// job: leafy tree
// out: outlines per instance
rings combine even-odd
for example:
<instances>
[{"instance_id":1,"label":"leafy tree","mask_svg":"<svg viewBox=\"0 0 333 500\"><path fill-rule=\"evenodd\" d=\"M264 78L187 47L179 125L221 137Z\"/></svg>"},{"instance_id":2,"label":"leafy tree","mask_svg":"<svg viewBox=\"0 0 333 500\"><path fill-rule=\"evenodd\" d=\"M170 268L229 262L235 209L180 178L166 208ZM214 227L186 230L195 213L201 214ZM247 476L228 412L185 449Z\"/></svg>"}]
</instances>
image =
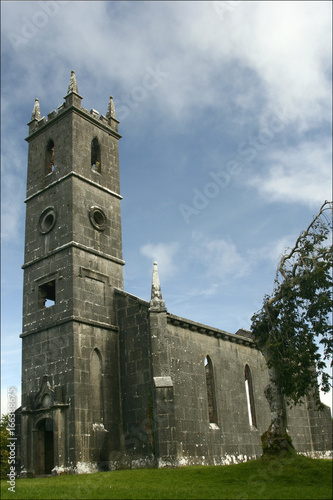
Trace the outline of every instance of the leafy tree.
<instances>
[{"instance_id":1,"label":"leafy tree","mask_svg":"<svg viewBox=\"0 0 333 500\"><path fill-rule=\"evenodd\" d=\"M9 419L8 415L2 415L0 423L0 442L1 464L1 479L6 479L9 472L10 466L8 462L9 456L9 450L7 446L9 442L10 433L7 429L9 423Z\"/></svg>"},{"instance_id":2,"label":"leafy tree","mask_svg":"<svg viewBox=\"0 0 333 500\"><path fill-rule=\"evenodd\" d=\"M270 382L264 392L270 405L271 415L271 423L269 429L262 437L263 451L270 453L293 449L292 442L286 431L286 404L292 405L301 402L303 398L310 394L315 397L318 408L323 407L319 397L318 380L322 390L327 393L331 386L331 377L325 370L327 360L332 360L333 347L331 315L332 311L332 278L333 258L332 235L332 215L333 203L325 201L317 215L305 231L301 233L292 249L282 257L278 266L272 295L265 295L261 310L253 315L251 328L259 348L263 354L269 370Z\"/></svg>"}]
</instances>

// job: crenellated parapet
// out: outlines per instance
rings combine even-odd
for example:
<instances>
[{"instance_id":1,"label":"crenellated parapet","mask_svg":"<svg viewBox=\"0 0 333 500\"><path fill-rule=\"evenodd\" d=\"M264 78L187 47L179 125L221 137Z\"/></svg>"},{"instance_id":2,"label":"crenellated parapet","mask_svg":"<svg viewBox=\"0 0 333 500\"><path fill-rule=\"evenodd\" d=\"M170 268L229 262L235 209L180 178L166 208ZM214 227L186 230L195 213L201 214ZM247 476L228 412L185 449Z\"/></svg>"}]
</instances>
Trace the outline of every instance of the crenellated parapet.
<instances>
[{"instance_id":1,"label":"crenellated parapet","mask_svg":"<svg viewBox=\"0 0 333 500\"><path fill-rule=\"evenodd\" d=\"M33 109L31 119L28 124L29 128L29 137L38 132L45 126L58 119L70 110L74 109L85 116L90 120L97 122L101 126L108 129L119 136L118 131L118 126L119 122L116 118L115 108L113 98L111 95L108 102L106 115L101 114L96 110L92 108L89 110L81 106L82 97L78 91L78 87L74 70L72 70L67 93L64 97L65 101L55 110L53 110L46 116L41 117L39 99L36 97Z\"/></svg>"}]
</instances>

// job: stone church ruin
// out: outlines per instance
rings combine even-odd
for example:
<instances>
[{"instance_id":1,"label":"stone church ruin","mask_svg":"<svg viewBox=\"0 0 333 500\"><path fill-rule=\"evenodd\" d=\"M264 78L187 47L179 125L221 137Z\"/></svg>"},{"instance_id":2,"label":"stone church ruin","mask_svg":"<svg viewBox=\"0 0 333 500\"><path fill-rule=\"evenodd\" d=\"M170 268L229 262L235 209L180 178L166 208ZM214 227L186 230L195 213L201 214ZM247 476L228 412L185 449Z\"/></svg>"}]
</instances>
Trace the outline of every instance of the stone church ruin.
<instances>
[{"instance_id":1,"label":"stone church ruin","mask_svg":"<svg viewBox=\"0 0 333 500\"><path fill-rule=\"evenodd\" d=\"M162 296L156 262L153 267L151 301L146 301L124 291L121 224L118 143L120 137L113 100L110 96L106 116L82 107L75 75L73 70L64 103L42 118L37 98L34 105L27 140L29 146L27 179L22 346L22 407L17 411L20 471L37 475L64 472L87 472L128 467L156 467L198 464L222 464L259 457L262 452L260 435L270 426L270 408L263 392L269 381L267 368L261 352L256 348L251 332L242 329L233 334L174 315L168 311ZM296 449L301 452L322 452L331 449L331 417L329 408L317 413L313 400L309 399L303 404L287 410L288 429Z\"/></svg>"}]
</instances>

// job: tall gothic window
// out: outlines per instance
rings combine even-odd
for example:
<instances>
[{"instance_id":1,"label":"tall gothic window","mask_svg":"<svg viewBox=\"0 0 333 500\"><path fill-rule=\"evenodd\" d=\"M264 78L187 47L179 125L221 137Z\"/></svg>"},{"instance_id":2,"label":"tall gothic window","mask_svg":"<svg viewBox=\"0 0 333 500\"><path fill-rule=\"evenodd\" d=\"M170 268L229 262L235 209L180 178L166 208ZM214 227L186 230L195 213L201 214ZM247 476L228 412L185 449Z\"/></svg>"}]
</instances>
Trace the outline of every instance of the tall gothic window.
<instances>
[{"instance_id":1,"label":"tall gothic window","mask_svg":"<svg viewBox=\"0 0 333 500\"><path fill-rule=\"evenodd\" d=\"M254 399L253 388L251 371L248 365L246 365L245 368L245 387L247 399L247 404L249 420L250 425L255 427L257 426Z\"/></svg>"},{"instance_id":2,"label":"tall gothic window","mask_svg":"<svg viewBox=\"0 0 333 500\"><path fill-rule=\"evenodd\" d=\"M217 418L216 403L214 385L213 369L211 360L209 356L205 357L205 367L206 381L207 397L209 416L209 423L217 424Z\"/></svg>"},{"instance_id":3,"label":"tall gothic window","mask_svg":"<svg viewBox=\"0 0 333 500\"><path fill-rule=\"evenodd\" d=\"M54 143L52 139L50 139L47 144L46 151L46 166L45 173L46 175L51 174L54 170L55 166L54 165L54 151L55 147Z\"/></svg>"},{"instance_id":4,"label":"tall gothic window","mask_svg":"<svg viewBox=\"0 0 333 500\"><path fill-rule=\"evenodd\" d=\"M99 142L97 138L96 137L92 140L91 147L91 169L96 172L101 173L101 154Z\"/></svg>"},{"instance_id":5,"label":"tall gothic window","mask_svg":"<svg viewBox=\"0 0 333 500\"><path fill-rule=\"evenodd\" d=\"M91 408L93 412L93 418L97 424L103 422L103 400L102 377L102 358L99 351L96 347L91 354L90 369L90 375L91 397Z\"/></svg>"}]
</instances>

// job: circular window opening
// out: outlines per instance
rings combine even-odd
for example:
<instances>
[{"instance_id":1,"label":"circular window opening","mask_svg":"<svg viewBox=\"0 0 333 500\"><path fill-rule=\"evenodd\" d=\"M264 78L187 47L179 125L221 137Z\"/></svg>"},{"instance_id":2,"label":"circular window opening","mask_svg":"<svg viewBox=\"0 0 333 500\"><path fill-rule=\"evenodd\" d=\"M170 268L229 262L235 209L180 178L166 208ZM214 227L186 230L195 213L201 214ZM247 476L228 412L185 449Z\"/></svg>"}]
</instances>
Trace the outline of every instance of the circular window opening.
<instances>
[{"instance_id":1,"label":"circular window opening","mask_svg":"<svg viewBox=\"0 0 333 500\"><path fill-rule=\"evenodd\" d=\"M95 211L93 215L94 220L97 225L101 226L105 224L105 215L98 211Z\"/></svg>"},{"instance_id":2,"label":"circular window opening","mask_svg":"<svg viewBox=\"0 0 333 500\"><path fill-rule=\"evenodd\" d=\"M55 211L53 207L48 207L48 208L44 210L40 216L39 221L38 227L39 231L43 234L45 234L52 230L55 224L56 220L56 215Z\"/></svg>"},{"instance_id":3,"label":"circular window opening","mask_svg":"<svg viewBox=\"0 0 333 500\"><path fill-rule=\"evenodd\" d=\"M51 226L52 228L55 221L55 218L53 213L49 213L45 218L43 222L43 224L46 230L50 230Z\"/></svg>"},{"instance_id":4,"label":"circular window opening","mask_svg":"<svg viewBox=\"0 0 333 500\"><path fill-rule=\"evenodd\" d=\"M104 212L101 208L97 207L91 207L89 213L90 220L95 229L101 231L105 230L107 221L106 216Z\"/></svg>"}]
</instances>

